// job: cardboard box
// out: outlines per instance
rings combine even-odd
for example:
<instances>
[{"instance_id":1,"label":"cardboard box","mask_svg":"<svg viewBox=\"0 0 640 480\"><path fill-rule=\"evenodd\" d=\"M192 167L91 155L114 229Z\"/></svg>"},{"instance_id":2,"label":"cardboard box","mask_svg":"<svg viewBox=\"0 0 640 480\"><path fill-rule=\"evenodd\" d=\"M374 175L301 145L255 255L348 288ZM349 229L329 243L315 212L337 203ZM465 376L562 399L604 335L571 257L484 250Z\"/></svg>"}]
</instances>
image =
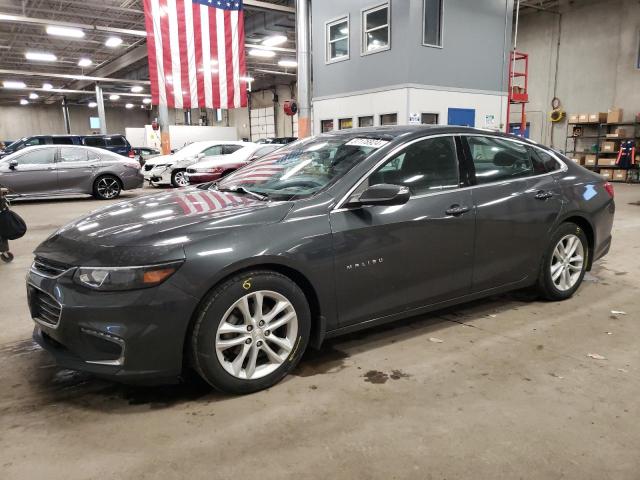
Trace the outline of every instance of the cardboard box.
<instances>
[{"instance_id":1,"label":"cardboard box","mask_svg":"<svg viewBox=\"0 0 640 480\"><path fill-rule=\"evenodd\" d=\"M577 164L580 165L584 165L585 159L584 155L574 153L573 157L570 159L573 161Z\"/></svg>"},{"instance_id":2,"label":"cardboard box","mask_svg":"<svg viewBox=\"0 0 640 480\"><path fill-rule=\"evenodd\" d=\"M627 179L627 170L623 169L614 169L613 172L612 176L612 180L617 181L626 181Z\"/></svg>"},{"instance_id":3,"label":"cardboard box","mask_svg":"<svg viewBox=\"0 0 640 480\"><path fill-rule=\"evenodd\" d=\"M586 165L595 166L596 164L596 155L594 154L588 154L585 156L584 163Z\"/></svg>"},{"instance_id":4,"label":"cardboard box","mask_svg":"<svg viewBox=\"0 0 640 480\"><path fill-rule=\"evenodd\" d=\"M603 169L599 172L602 177L608 180L611 180L613 176L613 169Z\"/></svg>"},{"instance_id":5,"label":"cardboard box","mask_svg":"<svg viewBox=\"0 0 640 480\"><path fill-rule=\"evenodd\" d=\"M611 108L613 109L609 109L607 117L607 123L617 123L622 122L623 114L623 109L619 108Z\"/></svg>"},{"instance_id":6,"label":"cardboard box","mask_svg":"<svg viewBox=\"0 0 640 480\"><path fill-rule=\"evenodd\" d=\"M617 158L615 157L600 157L597 162L598 166L615 166Z\"/></svg>"},{"instance_id":7,"label":"cardboard box","mask_svg":"<svg viewBox=\"0 0 640 480\"><path fill-rule=\"evenodd\" d=\"M627 136L627 132L625 128L619 127L617 129L616 127L612 133L605 134L607 138L626 138Z\"/></svg>"},{"instance_id":8,"label":"cardboard box","mask_svg":"<svg viewBox=\"0 0 640 480\"><path fill-rule=\"evenodd\" d=\"M603 123L607 122L608 114L607 112L601 112L597 113L593 113L589 114L589 123Z\"/></svg>"},{"instance_id":9,"label":"cardboard box","mask_svg":"<svg viewBox=\"0 0 640 480\"><path fill-rule=\"evenodd\" d=\"M579 114L579 115L578 119L579 123L588 123L589 121L589 114Z\"/></svg>"},{"instance_id":10,"label":"cardboard box","mask_svg":"<svg viewBox=\"0 0 640 480\"><path fill-rule=\"evenodd\" d=\"M610 141L606 141L602 143L601 151L604 152L613 152L617 151L617 146L616 142Z\"/></svg>"},{"instance_id":11,"label":"cardboard box","mask_svg":"<svg viewBox=\"0 0 640 480\"><path fill-rule=\"evenodd\" d=\"M579 121L579 114L569 114L568 117L568 123L573 124L578 123Z\"/></svg>"}]
</instances>

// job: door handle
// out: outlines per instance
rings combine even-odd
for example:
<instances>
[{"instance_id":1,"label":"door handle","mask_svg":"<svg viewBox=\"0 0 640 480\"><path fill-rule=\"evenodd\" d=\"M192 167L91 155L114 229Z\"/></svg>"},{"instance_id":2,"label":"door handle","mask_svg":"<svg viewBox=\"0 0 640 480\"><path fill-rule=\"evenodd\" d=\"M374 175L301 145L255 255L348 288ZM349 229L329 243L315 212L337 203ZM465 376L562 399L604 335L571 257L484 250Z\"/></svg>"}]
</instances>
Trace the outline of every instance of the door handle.
<instances>
[{"instance_id":1,"label":"door handle","mask_svg":"<svg viewBox=\"0 0 640 480\"><path fill-rule=\"evenodd\" d=\"M540 190L536 193L535 198L539 200L545 200L550 198L554 196L553 192Z\"/></svg>"},{"instance_id":2,"label":"door handle","mask_svg":"<svg viewBox=\"0 0 640 480\"><path fill-rule=\"evenodd\" d=\"M444 212L448 215L457 216L464 214L470 210L470 208L466 206L456 205L453 205L448 209Z\"/></svg>"}]
</instances>

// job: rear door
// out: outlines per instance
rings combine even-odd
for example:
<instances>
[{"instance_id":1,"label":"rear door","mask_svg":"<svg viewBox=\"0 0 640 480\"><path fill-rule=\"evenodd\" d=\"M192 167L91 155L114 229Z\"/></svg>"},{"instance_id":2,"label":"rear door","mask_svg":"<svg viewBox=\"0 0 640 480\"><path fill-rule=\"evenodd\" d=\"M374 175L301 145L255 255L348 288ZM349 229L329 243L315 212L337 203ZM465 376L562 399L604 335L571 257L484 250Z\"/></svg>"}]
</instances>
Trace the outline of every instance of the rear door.
<instances>
[{"instance_id":1,"label":"rear door","mask_svg":"<svg viewBox=\"0 0 640 480\"><path fill-rule=\"evenodd\" d=\"M17 161L15 168L9 168L9 161L3 161L0 165L0 183L16 193L29 195L30 194L40 194L48 192L55 193L57 190L57 173L55 167L55 154L56 148L39 148L28 151L11 159Z\"/></svg>"},{"instance_id":2,"label":"rear door","mask_svg":"<svg viewBox=\"0 0 640 480\"><path fill-rule=\"evenodd\" d=\"M59 150L57 161L58 181L58 187L61 191L70 193L89 192L92 181L93 173L99 160L98 156L94 153L83 147L67 147L61 146Z\"/></svg>"},{"instance_id":3,"label":"rear door","mask_svg":"<svg viewBox=\"0 0 640 480\"><path fill-rule=\"evenodd\" d=\"M371 185L386 183L409 186L412 196L406 204L395 206L367 206L351 209L339 208L331 213L330 218L334 244L337 300L340 313L340 324L344 326L410 310L467 294L471 287L475 220L470 189L461 188L454 136L441 136L416 140L391 156L360 184L352 194L357 194Z\"/></svg>"},{"instance_id":4,"label":"rear door","mask_svg":"<svg viewBox=\"0 0 640 480\"><path fill-rule=\"evenodd\" d=\"M477 135L465 137L465 151L469 158L475 185L471 190L476 211L476 241L474 252L473 292L477 292L518 282L537 274L541 253L549 233L562 208L561 192L552 171L548 171L535 154L537 149L513 140L497 137ZM549 156L559 168L559 164Z\"/></svg>"}]
</instances>

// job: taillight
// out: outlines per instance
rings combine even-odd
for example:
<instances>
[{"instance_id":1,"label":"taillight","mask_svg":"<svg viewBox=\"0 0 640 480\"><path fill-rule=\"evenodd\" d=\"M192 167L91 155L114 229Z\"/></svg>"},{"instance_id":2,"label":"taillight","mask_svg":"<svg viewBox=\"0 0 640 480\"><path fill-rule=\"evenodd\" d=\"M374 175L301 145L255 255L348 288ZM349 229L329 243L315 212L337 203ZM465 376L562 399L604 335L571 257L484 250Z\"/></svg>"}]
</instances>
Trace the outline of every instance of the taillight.
<instances>
[{"instance_id":1,"label":"taillight","mask_svg":"<svg viewBox=\"0 0 640 480\"><path fill-rule=\"evenodd\" d=\"M604 187L607 192L610 196L612 198L614 198L615 194L614 192L614 188L612 184L608 182L605 182Z\"/></svg>"}]
</instances>

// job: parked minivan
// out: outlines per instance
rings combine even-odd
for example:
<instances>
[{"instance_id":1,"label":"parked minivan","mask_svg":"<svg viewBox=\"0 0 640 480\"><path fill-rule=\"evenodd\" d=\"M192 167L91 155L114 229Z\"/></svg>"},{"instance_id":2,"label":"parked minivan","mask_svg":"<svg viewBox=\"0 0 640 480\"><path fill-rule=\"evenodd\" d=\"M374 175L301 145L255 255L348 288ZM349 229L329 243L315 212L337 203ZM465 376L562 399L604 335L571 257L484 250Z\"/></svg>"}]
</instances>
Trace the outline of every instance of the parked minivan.
<instances>
[{"instance_id":1,"label":"parked minivan","mask_svg":"<svg viewBox=\"0 0 640 480\"><path fill-rule=\"evenodd\" d=\"M53 144L64 145L78 145L82 144L82 136L76 135L36 135L34 136L24 137L6 146L4 150L0 151L0 158L15 152L29 146L33 146Z\"/></svg>"}]
</instances>

